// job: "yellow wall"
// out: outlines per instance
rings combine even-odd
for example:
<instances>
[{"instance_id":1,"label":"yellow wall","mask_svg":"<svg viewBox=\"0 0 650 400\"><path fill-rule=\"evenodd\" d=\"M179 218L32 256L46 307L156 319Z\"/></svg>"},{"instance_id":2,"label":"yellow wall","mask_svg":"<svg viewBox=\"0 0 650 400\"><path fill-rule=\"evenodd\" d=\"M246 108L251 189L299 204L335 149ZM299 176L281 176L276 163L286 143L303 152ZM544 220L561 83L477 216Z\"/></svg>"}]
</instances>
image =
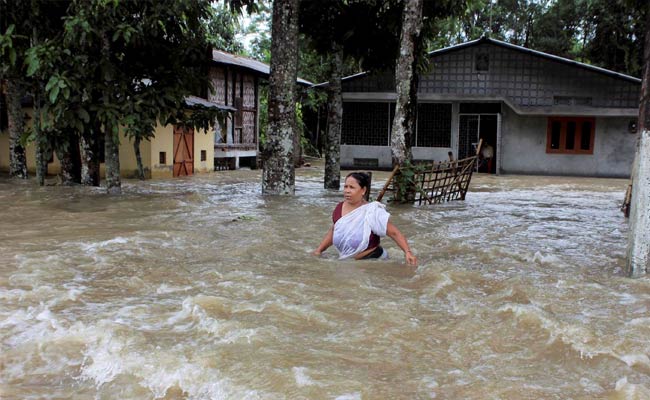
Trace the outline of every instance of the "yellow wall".
<instances>
[{"instance_id":1,"label":"yellow wall","mask_svg":"<svg viewBox=\"0 0 650 400\"><path fill-rule=\"evenodd\" d=\"M124 178L137 178L137 162L133 145L133 140L129 139L122 135L120 139L119 153L120 165L120 175ZM145 173L145 177L150 178L151 176L151 153L150 148L152 144L148 141L142 141L140 144L140 152Z\"/></svg>"},{"instance_id":2,"label":"yellow wall","mask_svg":"<svg viewBox=\"0 0 650 400\"><path fill-rule=\"evenodd\" d=\"M195 173L199 173L210 172L214 170L214 132L210 130L206 133L206 130L200 130L195 132L194 139L194 169ZM206 151L206 161L201 161L201 150Z\"/></svg>"},{"instance_id":3,"label":"yellow wall","mask_svg":"<svg viewBox=\"0 0 650 400\"><path fill-rule=\"evenodd\" d=\"M0 171L7 172L9 171L10 162L9 139L8 129L4 131L0 131ZM35 148L33 144L29 143L25 149L28 173L33 176L35 173ZM52 162L48 164L48 174L56 174L60 173L60 164L58 159L54 153ZM26 123L26 128L31 128L33 119L32 118L33 111L32 108L23 108L23 110L28 116Z\"/></svg>"},{"instance_id":4,"label":"yellow wall","mask_svg":"<svg viewBox=\"0 0 650 400\"><path fill-rule=\"evenodd\" d=\"M168 178L173 176L173 125L162 126L158 125L155 131L155 137L151 142L151 178ZM202 173L214 171L214 134L211 130L206 134L204 130L195 131L194 138L194 173ZM160 164L160 152L166 152L166 164ZM206 151L206 160L201 162L201 150Z\"/></svg>"},{"instance_id":5,"label":"yellow wall","mask_svg":"<svg viewBox=\"0 0 650 400\"><path fill-rule=\"evenodd\" d=\"M146 178L171 178L173 174L173 125L162 126L159 123L155 130L155 137L150 141L141 141L140 148ZM206 134L203 129L194 133L194 173L212 172L214 168L214 134L211 130ZM120 146L120 170L122 178L132 178L136 176L137 164L132 140L121 135ZM9 171L9 133L3 130L0 134L0 171ZM35 171L35 153L33 144L29 144L26 149L28 171L33 175ZM60 174L60 163L54 154L53 162L48 164L48 174ZM160 164L160 152L166 152L166 164ZM206 151L206 160L201 162L201 150ZM100 175L104 177L104 163L100 167ZM31 109L25 109L26 113L31 114ZM32 124L30 118L27 124Z\"/></svg>"},{"instance_id":6,"label":"yellow wall","mask_svg":"<svg viewBox=\"0 0 650 400\"><path fill-rule=\"evenodd\" d=\"M150 151L151 169L151 177L155 179L158 178L171 178L173 175L173 126L171 125L163 126L158 124L155 130L155 136L151 141ZM165 152L166 164L160 164L160 152Z\"/></svg>"}]
</instances>

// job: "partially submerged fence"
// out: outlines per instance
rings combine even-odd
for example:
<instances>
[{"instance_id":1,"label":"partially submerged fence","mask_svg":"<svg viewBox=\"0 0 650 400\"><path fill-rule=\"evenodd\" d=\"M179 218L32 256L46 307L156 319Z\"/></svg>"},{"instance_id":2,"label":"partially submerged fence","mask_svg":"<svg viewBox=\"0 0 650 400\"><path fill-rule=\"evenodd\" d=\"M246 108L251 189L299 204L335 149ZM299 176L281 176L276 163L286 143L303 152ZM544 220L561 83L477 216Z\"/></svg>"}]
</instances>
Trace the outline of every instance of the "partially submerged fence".
<instances>
[{"instance_id":1,"label":"partially submerged fence","mask_svg":"<svg viewBox=\"0 0 650 400\"><path fill-rule=\"evenodd\" d=\"M482 139L478 144L475 156L459 160L451 160L438 162L420 163L404 167L396 166L390 175L376 200L380 202L387 192L392 193L393 200L404 202L434 204L457 200L464 200L470 184L471 178L477 164L482 145Z\"/></svg>"}]
</instances>

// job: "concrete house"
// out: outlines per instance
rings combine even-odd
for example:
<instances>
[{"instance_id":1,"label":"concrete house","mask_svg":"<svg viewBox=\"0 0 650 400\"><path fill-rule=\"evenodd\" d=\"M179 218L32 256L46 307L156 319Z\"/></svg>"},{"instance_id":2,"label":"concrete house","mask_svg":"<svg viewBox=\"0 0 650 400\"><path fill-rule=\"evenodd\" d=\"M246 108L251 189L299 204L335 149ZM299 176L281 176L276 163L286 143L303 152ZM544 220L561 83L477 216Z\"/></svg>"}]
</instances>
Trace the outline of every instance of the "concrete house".
<instances>
[{"instance_id":1,"label":"concrete house","mask_svg":"<svg viewBox=\"0 0 650 400\"><path fill-rule=\"evenodd\" d=\"M429 53L431 69L419 80L417 123L412 149L414 160L446 160L450 150L457 159L473 154L480 138L494 148L494 162L490 173L629 177L635 152L636 130L641 79L488 38L482 38ZM363 73L343 78L343 122L341 142L341 166L348 168L391 168L390 137L396 97L393 73L376 74Z\"/></svg>"}]
</instances>

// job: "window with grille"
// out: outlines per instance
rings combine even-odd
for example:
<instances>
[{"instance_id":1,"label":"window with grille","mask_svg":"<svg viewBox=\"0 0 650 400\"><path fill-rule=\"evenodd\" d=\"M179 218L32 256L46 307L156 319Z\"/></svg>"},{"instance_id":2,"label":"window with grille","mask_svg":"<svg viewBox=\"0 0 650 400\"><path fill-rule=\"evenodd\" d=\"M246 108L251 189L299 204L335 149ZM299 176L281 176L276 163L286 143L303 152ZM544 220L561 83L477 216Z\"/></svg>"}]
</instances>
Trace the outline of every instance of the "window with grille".
<instances>
[{"instance_id":1,"label":"window with grille","mask_svg":"<svg viewBox=\"0 0 650 400\"><path fill-rule=\"evenodd\" d=\"M389 131L389 113L390 103L368 102L343 102L343 110L341 144L354 145L366 145L385 146L389 145L388 139Z\"/></svg>"},{"instance_id":2,"label":"window with grille","mask_svg":"<svg viewBox=\"0 0 650 400\"><path fill-rule=\"evenodd\" d=\"M547 132L547 153L589 154L593 154L595 130L595 119L586 117L552 117L548 119Z\"/></svg>"},{"instance_id":3,"label":"window with grille","mask_svg":"<svg viewBox=\"0 0 650 400\"><path fill-rule=\"evenodd\" d=\"M451 126L452 108L451 104L425 103L418 104L417 121L417 141L416 146L421 147L451 147Z\"/></svg>"}]
</instances>

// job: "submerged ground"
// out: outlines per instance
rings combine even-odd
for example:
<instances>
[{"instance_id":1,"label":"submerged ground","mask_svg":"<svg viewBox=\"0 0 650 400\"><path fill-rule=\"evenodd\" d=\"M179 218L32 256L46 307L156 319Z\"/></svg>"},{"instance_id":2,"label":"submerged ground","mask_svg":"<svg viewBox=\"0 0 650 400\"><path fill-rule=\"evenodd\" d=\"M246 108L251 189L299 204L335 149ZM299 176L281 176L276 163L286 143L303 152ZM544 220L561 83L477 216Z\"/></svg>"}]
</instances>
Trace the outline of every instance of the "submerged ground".
<instances>
[{"instance_id":1,"label":"submerged ground","mask_svg":"<svg viewBox=\"0 0 650 400\"><path fill-rule=\"evenodd\" d=\"M239 170L164 181L126 182L123 197L107 197L94 188L34 187L34 182L18 183L0 177L0 398L7 399L464 399L650 399L650 280L623 277L627 224L619 208L627 184L626 180L475 175L466 201L434 206L388 206L395 224L404 232L421 261L418 268L405 266L398 247L389 240L382 241L393 257L388 261L341 262L331 248L322 259L310 255L331 223L330 214L342 194L322 189L322 166L297 170L297 192L295 197L267 198L260 195L260 171ZM387 174L376 172L375 195Z\"/></svg>"}]
</instances>

